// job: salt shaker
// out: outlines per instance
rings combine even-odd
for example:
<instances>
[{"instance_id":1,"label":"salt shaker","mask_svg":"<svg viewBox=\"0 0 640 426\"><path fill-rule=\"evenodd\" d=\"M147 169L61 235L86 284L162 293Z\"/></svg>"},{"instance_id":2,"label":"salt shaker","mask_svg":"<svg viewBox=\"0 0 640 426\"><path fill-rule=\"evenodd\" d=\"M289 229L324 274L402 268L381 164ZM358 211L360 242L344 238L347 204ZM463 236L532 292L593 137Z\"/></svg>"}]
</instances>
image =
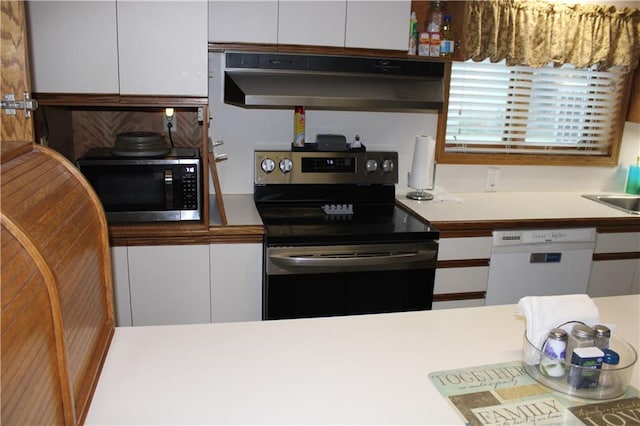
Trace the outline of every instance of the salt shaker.
<instances>
[{"instance_id":1,"label":"salt shaker","mask_svg":"<svg viewBox=\"0 0 640 426\"><path fill-rule=\"evenodd\" d=\"M567 346L566 351L566 360L571 363L573 352L576 348L585 347L590 347L594 346L595 334L594 329L584 324L579 323L574 325L568 338Z\"/></svg>"},{"instance_id":2,"label":"salt shaker","mask_svg":"<svg viewBox=\"0 0 640 426\"><path fill-rule=\"evenodd\" d=\"M566 354L568 335L563 329L555 328L550 330L548 337L543 348L543 355L540 364L541 371L548 376L553 377L562 377L565 373L564 361Z\"/></svg>"},{"instance_id":3,"label":"salt shaker","mask_svg":"<svg viewBox=\"0 0 640 426\"><path fill-rule=\"evenodd\" d=\"M609 328L603 325L596 325L593 327L595 335L594 345L602 350L607 349L609 345L610 335L611 337L611 332Z\"/></svg>"}]
</instances>

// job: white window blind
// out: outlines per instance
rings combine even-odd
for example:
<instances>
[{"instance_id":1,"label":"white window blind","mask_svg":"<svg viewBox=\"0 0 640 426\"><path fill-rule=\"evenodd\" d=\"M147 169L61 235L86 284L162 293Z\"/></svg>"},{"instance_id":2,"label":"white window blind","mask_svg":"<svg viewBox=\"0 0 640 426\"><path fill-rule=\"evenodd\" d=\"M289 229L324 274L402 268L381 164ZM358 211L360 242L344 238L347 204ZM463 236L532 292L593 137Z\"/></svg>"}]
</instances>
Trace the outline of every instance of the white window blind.
<instances>
[{"instance_id":1,"label":"white window blind","mask_svg":"<svg viewBox=\"0 0 640 426\"><path fill-rule=\"evenodd\" d=\"M445 152L452 153L567 155L609 155L616 134L615 129L622 101L624 75L616 70L577 69L571 66L534 68L520 66L508 67L503 63L477 62L453 62L452 68L446 137Z\"/></svg>"}]
</instances>

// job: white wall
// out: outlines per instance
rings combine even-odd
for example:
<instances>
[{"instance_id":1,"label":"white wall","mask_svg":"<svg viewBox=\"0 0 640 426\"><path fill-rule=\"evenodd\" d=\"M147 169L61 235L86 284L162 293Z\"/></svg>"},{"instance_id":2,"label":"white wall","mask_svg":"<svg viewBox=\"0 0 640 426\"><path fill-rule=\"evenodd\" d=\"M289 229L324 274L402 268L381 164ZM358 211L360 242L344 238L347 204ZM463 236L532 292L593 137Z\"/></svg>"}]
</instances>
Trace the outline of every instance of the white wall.
<instances>
[{"instance_id":1,"label":"white wall","mask_svg":"<svg viewBox=\"0 0 640 426\"><path fill-rule=\"evenodd\" d=\"M217 153L228 153L229 159L217 164L223 192L231 194L253 193L253 151L259 149L289 150L293 136L293 110L246 109L224 104L223 99L223 56L217 53L209 53L209 69L210 135L213 140L224 140L224 145L215 149ZM414 143L416 135L425 134L436 136L437 113L387 113L365 112L322 111L306 110L306 140L314 140L317 133L343 133L351 141L358 134L369 150L397 150L399 157L399 182L397 192L407 192L407 173L410 169ZM497 191L576 191L593 192L608 191L623 192L628 165L634 164L640 152L640 125L636 123L627 123L618 167L500 166L500 176ZM488 165L437 165L435 184L452 192L475 192L484 191Z\"/></svg>"}]
</instances>

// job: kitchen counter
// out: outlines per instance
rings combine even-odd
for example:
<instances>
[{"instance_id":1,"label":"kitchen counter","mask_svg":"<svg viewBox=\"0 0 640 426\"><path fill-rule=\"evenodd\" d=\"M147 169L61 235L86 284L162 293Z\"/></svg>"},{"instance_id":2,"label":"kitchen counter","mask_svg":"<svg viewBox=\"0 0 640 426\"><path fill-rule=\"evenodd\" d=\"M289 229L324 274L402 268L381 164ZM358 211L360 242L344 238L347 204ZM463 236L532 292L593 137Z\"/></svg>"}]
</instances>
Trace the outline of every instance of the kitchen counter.
<instances>
[{"instance_id":1,"label":"kitchen counter","mask_svg":"<svg viewBox=\"0 0 640 426\"><path fill-rule=\"evenodd\" d=\"M523 318L515 316L515 305L498 306L404 313L257 322L121 328L116 329L86 421L87 425L112 424L462 424L461 419L428 379L430 372L520 360L525 323ZM625 338L637 349L640 342L640 295L595 299L602 322L616 324L615 333ZM636 365L632 378L633 387L640 388L640 368Z\"/></svg>"},{"instance_id":2,"label":"kitchen counter","mask_svg":"<svg viewBox=\"0 0 640 426\"><path fill-rule=\"evenodd\" d=\"M626 228L630 231L640 229L640 216L621 211L582 197L586 192L481 192L479 193L465 193L445 194L442 201L416 201L406 198L405 194L398 194L396 198L398 203L428 220L443 231L461 229L486 229L489 236L491 230L497 228L529 227L594 226L616 226Z\"/></svg>"}]
</instances>

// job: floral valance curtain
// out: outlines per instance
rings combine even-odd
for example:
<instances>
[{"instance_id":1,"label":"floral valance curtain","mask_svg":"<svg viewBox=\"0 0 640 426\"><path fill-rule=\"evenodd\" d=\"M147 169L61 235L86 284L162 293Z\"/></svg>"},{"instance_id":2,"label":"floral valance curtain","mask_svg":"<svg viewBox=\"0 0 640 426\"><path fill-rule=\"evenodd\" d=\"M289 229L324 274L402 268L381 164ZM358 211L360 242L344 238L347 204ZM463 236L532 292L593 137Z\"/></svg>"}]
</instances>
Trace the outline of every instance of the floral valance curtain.
<instances>
[{"instance_id":1,"label":"floral valance curtain","mask_svg":"<svg viewBox=\"0 0 640 426\"><path fill-rule=\"evenodd\" d=\"M541 0L476 0L471 2L465 25L466 39L466 59L480 61L489 58L493 63L505 59L508 65L525 65L537 68L549 63L563 64L568 63L578 67L585 67L597 64L600 69L607 69L616 65L628 70L635 68L640 57L640 10L628 8L617 9L613 6L603 6L588 4L553 3Z\"/></svg>"}]
</instances>

